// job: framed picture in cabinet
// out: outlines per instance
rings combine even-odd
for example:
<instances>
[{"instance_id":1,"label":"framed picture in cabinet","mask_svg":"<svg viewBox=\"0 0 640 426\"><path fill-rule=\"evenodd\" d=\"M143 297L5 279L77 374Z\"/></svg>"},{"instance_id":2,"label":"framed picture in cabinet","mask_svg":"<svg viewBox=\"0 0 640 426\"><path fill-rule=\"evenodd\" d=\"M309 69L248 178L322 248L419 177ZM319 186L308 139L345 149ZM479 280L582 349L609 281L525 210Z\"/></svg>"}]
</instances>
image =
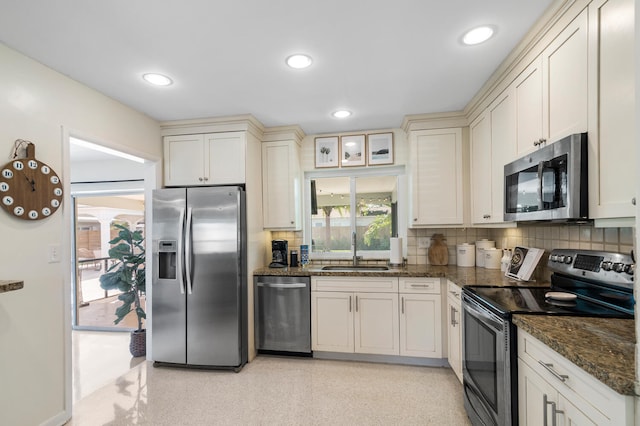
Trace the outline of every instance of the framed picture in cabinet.
<instances>
[{"instance_id":1,"label":"framed picture in cabinet","mask_svg":"<svg viewBox=\"0 0 640 426\"><path fill-rule=\"evenodd\" d=\"M340 162L342 167L360 166L364 166L366 161L365 144L365 134L359 135L341 136L341 151Z\"/></svg>"},{"instance_id":2,"label":"framed picture in cabinet","mask_svg":"<svg viewBox=\"0 0 640 426\"><path fill-rule=\"evenodd\" d=\"M369 165L377 165L392 164L394 163L393 152L393 133L389 132L390 133L385 133L371 134L367 135L367 160Z\"/></svg>"},{"instance_id":3,"label":"framed picture in cabinet","mask_svg":"<svg viewBox=\"0 0 640 426\"><path fill-rule=\"evenodd\" d=\"M338 161L340 156L339 150L338 135L333 137L321 137L315 138L315 168L323 168L338 167Z\"/></svg>"}]
</instances>

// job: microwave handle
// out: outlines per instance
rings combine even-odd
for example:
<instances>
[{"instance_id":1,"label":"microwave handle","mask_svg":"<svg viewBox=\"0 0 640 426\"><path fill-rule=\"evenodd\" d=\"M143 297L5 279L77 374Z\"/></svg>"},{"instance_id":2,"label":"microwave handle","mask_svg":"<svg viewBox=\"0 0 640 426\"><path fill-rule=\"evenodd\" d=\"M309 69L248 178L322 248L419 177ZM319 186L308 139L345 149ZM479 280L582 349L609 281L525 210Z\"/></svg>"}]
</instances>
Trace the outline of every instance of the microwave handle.
<instances>
[{"instance_id":1,"label":"microwave handle","mask_svg":"<svg viewBox=\"0 0 640 426\"><path fill-rule=\"evenodd\" d=\"M538 211L542 211L543 209L543 175L544 169L546 162L541 160L538 164L537 178L538 184Z\"/></svg>"}]
</instances>

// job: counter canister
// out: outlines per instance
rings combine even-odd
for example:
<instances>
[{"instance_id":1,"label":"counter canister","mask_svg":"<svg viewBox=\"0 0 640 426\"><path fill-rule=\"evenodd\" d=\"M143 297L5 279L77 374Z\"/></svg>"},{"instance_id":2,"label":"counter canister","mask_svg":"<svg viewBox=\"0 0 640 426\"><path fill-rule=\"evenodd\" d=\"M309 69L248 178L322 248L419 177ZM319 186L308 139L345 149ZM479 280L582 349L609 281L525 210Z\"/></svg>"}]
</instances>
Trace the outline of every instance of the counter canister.
<instances>
[{"instance_id":1,"label":"counter canister","mask_svg":"<svg viewBox=\"0 0 640 426\"><path fill-rule=\"evenodd\" d=\"M487 239L482 239L476 242L476 267L485 267L485 261L484 248L495 248L495 241L490 241Z\"/></svg>"},{"instance_id":2,"label":"counter canister","mask_svg":"<svg viewBox=\"0 0 640 426\"><path fill-rule=\"evenodd\" d=\"M486 248L482 251L484 251L485 259L485 263L484 267L487 269L500 269L501 267L502 250L495 248Z\"/></svg>"},{"instance_id":3,"label":"counter canister","mask_svg":"<svg viewBox=\"0 0 640 426\"><path fill-rule=\"evenodd\" d=\"M457 245L456 256L457 254L457 265L463 267L471 267L475 266L475 260L476 254L475 245L466 243L462 243L464 244Z\"/></svg>"}]
</instances>

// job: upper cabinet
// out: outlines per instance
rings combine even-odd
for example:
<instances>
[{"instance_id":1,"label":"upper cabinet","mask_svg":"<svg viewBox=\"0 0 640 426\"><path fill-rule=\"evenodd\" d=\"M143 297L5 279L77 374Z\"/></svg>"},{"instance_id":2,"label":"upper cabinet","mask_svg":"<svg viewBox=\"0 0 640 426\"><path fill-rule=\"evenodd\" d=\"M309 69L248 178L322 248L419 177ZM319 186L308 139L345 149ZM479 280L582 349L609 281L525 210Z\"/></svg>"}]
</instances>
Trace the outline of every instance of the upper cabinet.
<instances>
[{"instance_id":1,"label":"upper cabinet","mask_svg":"<svg viewBox=\"0 0 640 426\"><path fill-rule=\"evenodd\" d=\"M588 128L588 10L584 10L557 36L527 68L518 75L512 84L515 106L515 130L516 150L514 159L525 155L535 150L540 145L557 140L570 134L586 132Z\"/></svg>"},{"instance_id":2,"label":"upper cabinet","mask_svg":"<svg viewBox=\"0 0 640 426\"><path fill-rule=\"evenodd\" d=\"M638 175L636 160L635 124L636 108L634 97L635 80L634 53L634 0L594 0L589 7L590 35L590 58L589 71L597 77L590 82L590 97L598 100L592 103L590 109L590 121L594 123L594 130L589 132L589 216L595 219L630 218L635 216L635 201Z\"/></svg>"},{"instance_id":3,"label":"upper cabinet","mask_svg":"<svg viewBox=\"0 0 640 426\"><path fill-rule=\"evenodd\" d=\"M262 149L263 212L264 229L278 229L301 230L301 175L300 171L299 146L294 140L263 142Z\"/></svg>"},{"instance_id":4,"label":"upper cabinet","mask_svg":"<svg viewBox=\"0 0 640 426\"><path fill-rule=\"evenodd\" d=\"M223 185L245 183L246 143L246 137L245 132L226 132L224 133L216 133L170 136L164 137L164 178L165 186Z\"/></svg>"},{"instance_id":5,"label":"upper cabinet","mask_svg":"<svg viewBox=\"0 0 640 426\"><path fill-rule=\"evenodd\" d=\"M473 224L494 224L503 223L504 203L504 165L512 160L514 155L515 119L515 108L513 90L509 88L495 100L470 126L471 166L471 215Z\"/></svg>"},{"instance_id":6,"label":"upper cabinet","mask_svg":"<svg viewBox=\"0 0 640 426\"><path fill-rule=\"evenodd\" d=\"M463 225L463 174L462 131L459 127L430 130L418 130L409 132L410 147L410 164L411 204L409 222L410 227L438 225Z\"/></svg>"}]
</instances>

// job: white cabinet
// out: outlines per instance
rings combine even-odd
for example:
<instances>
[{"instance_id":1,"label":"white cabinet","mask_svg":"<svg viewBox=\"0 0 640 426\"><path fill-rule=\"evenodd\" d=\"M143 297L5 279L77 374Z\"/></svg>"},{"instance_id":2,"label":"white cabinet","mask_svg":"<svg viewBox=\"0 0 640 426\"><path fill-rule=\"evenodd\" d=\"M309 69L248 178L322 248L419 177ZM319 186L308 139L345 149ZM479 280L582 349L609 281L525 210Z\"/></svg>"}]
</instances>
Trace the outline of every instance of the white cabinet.
<instances>
[{"instance_id":1,"label":"white cabinet","mask_svg":"<svg viewBox=\"0 0 640 426\"><path fill-rule=\"evenodd\" d=\"M365 279L361 278L333 277L312 277L312 304L312 350L317 351L395 355L399 355L399 343L398 278L369 277Z\"/></svg>"},{"instance_id":2,"label":"white cabinet","mask_svg":"<svg viewBox=\"0 0 640 426\"><path fill-rule=\"evenodd\" d=\"M462 384L463 379L462 372L462 337L461 324L462 320L461 313L461 288L447 279L447 322L448 344L448 360L449 364Z\"/></svg>"},{"instance_id":3,"label":"white cabinet","mask_svg":"<svg viewBox=\"0 0 640 426\"><path fill-rule=\"evenodd\" d=\"M265 229L301 230L301 179L299 157L299 146L294 140L287 141L262 142L263 217Z\"/></svg>"},{"instance_id":4,"label":"white cabinet","mask_svg":"<svg viewBox=\"0 0 640 426\"><path fill-rule=\"evenodd\" d=\"M635 124L636 110L634 92L635 82L634 67L634 0L596 0L589 5L590 31L590 70L596 77L590 83L590 97L598 101L592 103L590 118L598 130L589 133L589 209L590 217L597 219L608 218L635 217L635 207L632 202L636 195L636 184L638 177L636 158L637 143L635 139Z\"/></svg>"},{"instance_id":5,"label":"white cabinet","mask_svg":"<svg viewBox=\"0 0 640 426\"><path fill-rule=\"evenodd\" d=\"M246 137L244 132L218 133L170 136L164 137L164 178L165 186L220 185L245 183L246 145Z\"/></svg>"},{"instance_id":6,"label":"white cabinet","mask_svg":"<svg viewBox=\"0 0 640 426\"><path fill-rule=\"evenodd\" d=\"M504 205L504 165L512 160L514 156L515 120L515 105L512 90L508 89L495 100L470 126L471 158L472 223L477 224L488 224L503 223Z\"/></svg>"},{"instance_id":7,"label":"white cabinet","mask_svg":"<svg viewBox=\"0 0 640 426\"><path fill-rule=\"evenodd\" d=\"M540 56L527 67L515 80L512 84L512 87L516 112L515 122L516 132L516 150L514 160L534 150L538 141L546 137L543 122L543 80L542 57Z\"/></svg>"},{"instance_id":8,"label":"white cabinet","mask_svg":"<svg viewBox=\"0 0 640 426\"><path fill-rule=\"evenodd\" d=\"M633 425L633 397L620 395L523 330L518 328L518 375L519 423L524 426L536 426L544 424L575 425Z\"/></svg>"},{"instance_id":9,"label":"white cabinet","mask_svg":"<svg viewBox=\"0 0 640 426\"><path fill-rule=\"evenodd\" d=\"M411 205L409 223L411 227L416 227L434 225L458 225L463 224L463 191L462 148L462 131L459 127L433 130L419 130L410 132L410 159Z\"/></svg>"},{"instance_id":10,"label":"white cabinet","mask_svg":"<svg viewBox=\"0 0 640 426\"><path fill-rule=\"evenodd\" d=\"M514 92L516 112L515 125L516 154L514 158L520 157L536 149L540 141L553 142L573 133L588 132L588 19L587 10L584 10L545 48L539 57L517 76L511 86Z\"/></svg>"},{"instance_id":11,"label":"white cabinet","mask_svg":"<svg viewBox=\"0 0 640 426\"><path fill-rule=\"evenodd\" d=\"M548 125L545 134L551 143L565 136L575 133L586 132L588 119L588 13L585 9L566 27L542 53L544 86L543 99L544 122Z\"/></svg>"},{"instance_id":12,"label":"white cabinet","mask_svg":"<svg viewBox=\"0 0 640 426\"><path fill-rule=\"evenodd\" d=\"M440 278L399 278L400 312L400 355L417 357L442 358L442 338L440 282Z\"/></svg>"}]
</instances>

